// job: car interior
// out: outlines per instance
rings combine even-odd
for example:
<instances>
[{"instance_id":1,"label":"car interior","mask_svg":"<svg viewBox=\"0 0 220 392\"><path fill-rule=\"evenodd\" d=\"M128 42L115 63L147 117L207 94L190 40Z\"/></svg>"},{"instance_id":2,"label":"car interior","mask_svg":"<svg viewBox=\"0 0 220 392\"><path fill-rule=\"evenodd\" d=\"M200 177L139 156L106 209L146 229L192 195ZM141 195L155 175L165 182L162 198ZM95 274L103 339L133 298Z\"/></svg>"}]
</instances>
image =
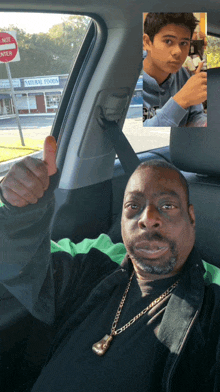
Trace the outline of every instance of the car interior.
<instances>
[{"instance_id":1,"label":"car interior","mask_svg":"<svg viewBox=\"0 0 220 392\"><path fill-rule=\"evenodd\" d=\"M208 13L208 34L220 37L220 2L193 1L178 5L170 0L166 2L160 0L154 3L141 0L93 0L89 2L82 0L45 1L3 0L0 6L1 11L47 12L89 15L93 19L69 77L51 132L58 142L57 163L60 173L59 186L55 193L56 207L52 225L52 239L56 241L66 237L77 243L86 238L95 238L102 233L108 233L114 243L121 241L120 218L124 191L128 178L139 162L160 158L173 163L182 171L190 185L190 200L195 207L196 217L196 240L203 260L220 267L219 249L220 245L219 227L220 215L220 134L218 125L220 77L220 68L208 69L208 128L172 128L170 132L170 145L164 146L135 153L123 133L123 126L132 96L142 68L142 13L147 11L158 12L177 12L177 7L182 12L204 11ZM147 129L141 128L143 136Z\"/></svg>"},{"instance_id":2,"label":"car interior","mask_svg":"<svg viewBox=\"0 0 220 392\"><path fill-rule=\"evenodd\" d=\"M26 12L56 14L70 14L87 15L92 19L77 57L74 62L53 123L51 134L57 139L57 163L60 174L59 185L55 192L56 207L51 227L53 241L66 237L77 243L86 238L96 238L102 233L107 233L115 244L122 241L120 223L124 190L129 177L139 163L153 159L160 159L171 162L178 167L189 182L190 200L195 207L196 221L196 242L202 258L209 263L220 268L220 237L219 233L220 223L220 134L218 125L220 80L220 67L208 69L208 117L207 128L170 128L170 142L164 141L164 129L156 129L155 133L160 140L159 147L152 147L151 140L155 131L144 128L142 124L142 110L132 123L131 133L135 142L141 135L139 152L133 144L128 142L124 128L135 88L140 77L142 66L142 28L144 12L178 12L177 8L182 12L207 12L208 19L207 32L214 37L220 37L220 1L193 0L182 5L169 0L165 2L161 0L154 2L139 0L93 0L89 2L84 0L43 0L1 0L0 12ZM20 332L28 330L28 326L21 321Z\"/></svg>"}]
</instances>

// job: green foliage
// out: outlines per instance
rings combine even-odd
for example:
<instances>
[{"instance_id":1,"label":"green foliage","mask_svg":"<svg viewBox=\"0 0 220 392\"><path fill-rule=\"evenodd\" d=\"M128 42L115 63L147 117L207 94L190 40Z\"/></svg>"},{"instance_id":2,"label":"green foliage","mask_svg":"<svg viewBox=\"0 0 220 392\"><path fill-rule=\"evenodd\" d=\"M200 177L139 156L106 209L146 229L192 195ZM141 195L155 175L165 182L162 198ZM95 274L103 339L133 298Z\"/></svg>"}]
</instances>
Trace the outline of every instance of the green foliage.
<instances>
[{"instance_id":1,"label":"green foliage","mask_svg":"<svg viewBox=\"0 0 220 392\"><path fill-rule=\"evenodd\" d=\"M220 38L211 36L208 36L208 45L206 50L207 58L207 67L210 68L220 67Z\"/></svg>"},{"instance_id":2,"label":"green foliage","mask_svg":"<svg viewBox=\"0 0 220 392\"><path fill-rule=\"evenodd\" d=\"M50 75L65 74L69 73L71 65L76 57L81 45L87 29L90 19L85 16L75 15L64 18L63 23L55 25L46 33L33 34L29 34L22 30L12 25L5 28L1 28L0 31L10 31L15 30L17 33L17 38L21 61L10 63L10 67L13 78ZM0 64L0 79L7 79L6 67Z\"/></svg>"}]
</instances>

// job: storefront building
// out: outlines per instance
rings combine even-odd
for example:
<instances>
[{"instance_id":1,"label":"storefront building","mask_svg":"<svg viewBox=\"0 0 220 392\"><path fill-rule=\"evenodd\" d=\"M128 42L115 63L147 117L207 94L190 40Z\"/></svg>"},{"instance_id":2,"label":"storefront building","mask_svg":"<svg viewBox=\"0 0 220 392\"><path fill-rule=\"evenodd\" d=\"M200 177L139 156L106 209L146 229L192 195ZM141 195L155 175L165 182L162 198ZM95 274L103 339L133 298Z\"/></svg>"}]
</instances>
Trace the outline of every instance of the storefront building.
<instances>
[{"instance_id":1,"label":"storefront building","mask_svg":"<svg viewBox=\"0 0 220 392\"><path fill-rule=\"evenodd\" d=\"M19 114L26 114L55 113L59 105L62 92L65 86L68 75L57 75L53 76L35 77L13 79L13 84L16 100L17 107ZM6 80L0 80L0 116L13 114L15 113L12 101L9 81L5 79Z\"/></svg>"}]
</instances>

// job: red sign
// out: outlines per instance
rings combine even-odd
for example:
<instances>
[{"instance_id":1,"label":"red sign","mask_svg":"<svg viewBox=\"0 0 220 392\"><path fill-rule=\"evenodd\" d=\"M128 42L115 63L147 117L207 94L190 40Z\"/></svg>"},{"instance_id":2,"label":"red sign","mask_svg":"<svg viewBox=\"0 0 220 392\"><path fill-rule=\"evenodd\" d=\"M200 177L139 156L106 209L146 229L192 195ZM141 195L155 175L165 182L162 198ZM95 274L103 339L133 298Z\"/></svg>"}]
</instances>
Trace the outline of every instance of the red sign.
<instances>
[{"instance_id":1,"label":"red sign","mask_svg":"<svg viewBox=\"0 0 220 392\"><path fill-rule=\"evenodd\" d=\"M15 57L16 56L18 51L18 47L16 39L10 34L5 32L0 32L0 62L6 63L12 61Z\"/></svg>"}]
</instances>

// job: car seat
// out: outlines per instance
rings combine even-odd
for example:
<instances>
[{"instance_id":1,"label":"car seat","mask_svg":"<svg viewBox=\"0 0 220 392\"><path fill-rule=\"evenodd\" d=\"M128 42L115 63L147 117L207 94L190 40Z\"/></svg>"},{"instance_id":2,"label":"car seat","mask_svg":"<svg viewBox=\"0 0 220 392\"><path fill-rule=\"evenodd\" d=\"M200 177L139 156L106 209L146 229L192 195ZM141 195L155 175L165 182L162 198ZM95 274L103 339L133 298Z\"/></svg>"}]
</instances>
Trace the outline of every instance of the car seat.
<instances>
[{"instance_id":1,"label":"car seat","mask_svg":"<svg viewBox=\"0 0 220 392\"><path fill-rule=\"evenodd\" d=\"M196 217L196 244L202 258L210 263L220 267L220 119L219 115L220 103L219 95L220 89L220 68L208 69L208 126L203 128L172 128L170 139L170 154L172 163L181 170L189 183L190 195L190 202L194 205Z\"/></svg>"}]
</instances>

